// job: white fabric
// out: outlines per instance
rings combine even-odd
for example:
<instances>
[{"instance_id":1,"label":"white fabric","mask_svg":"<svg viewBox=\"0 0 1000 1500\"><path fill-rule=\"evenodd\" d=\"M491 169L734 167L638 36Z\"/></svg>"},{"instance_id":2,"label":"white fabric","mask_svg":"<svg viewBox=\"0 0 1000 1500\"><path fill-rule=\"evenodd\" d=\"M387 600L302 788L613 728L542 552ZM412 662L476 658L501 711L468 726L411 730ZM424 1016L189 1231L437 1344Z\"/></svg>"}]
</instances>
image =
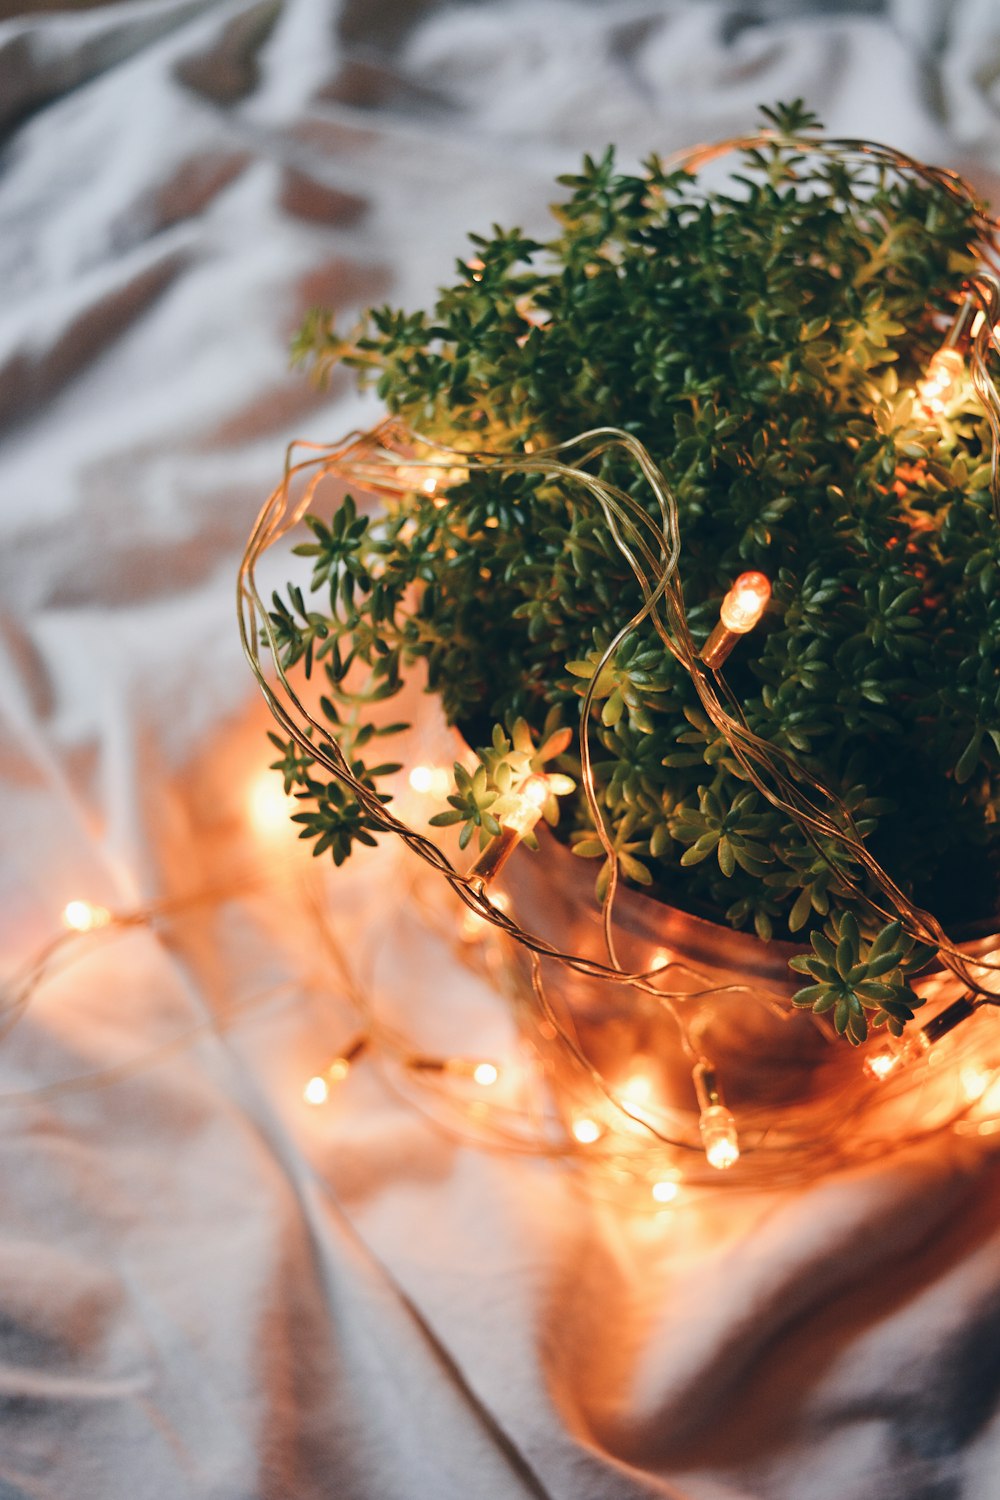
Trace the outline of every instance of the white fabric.
<instances>
[{"instance_id":1,"label":"white fabric","mask_svg":"<svg viewBox=\"0 0 1000 1500\"><path fill-rule=\"evenodd\" d=\"M556 1165L486 1153L448 1139L362 1065L322 1113L301 1104L301 1081L352 1035L345 985L303 897L306 865L287 834L254 832L245 812L251 785L270 759L265 715L240 654L233 615L234 568L290 437L334 438L377 412L342 380L321 400L286 364L288 338L309 305L424 304L474 230L499 220L543 232L553 176L615 138L626 161L749 127L757 103L804 94L834 132L886 139L996 186L1000 172L1000 21L990 0L846 7L527 0L475 5L344 0L132 0L86 12L12 19L0 26L0 118L9 132L0 177L0 827L0 928L6 973L38 951L75 895L120 908L209 892L171 919L92 946L48 979L0 1047L0 1500L320 1500L501 1500L544 1495L563 1500L995 1500L1000 1484L1000 1284L994 1162L958 1140L780 1195L705 1194L660 1215L629 1216ZM411 904L409 868L388 850L326 880L322 898L356 975L431 1047L512 1046L503 1004L458 962L445 932Z\"/></svg>"}]
</instances>

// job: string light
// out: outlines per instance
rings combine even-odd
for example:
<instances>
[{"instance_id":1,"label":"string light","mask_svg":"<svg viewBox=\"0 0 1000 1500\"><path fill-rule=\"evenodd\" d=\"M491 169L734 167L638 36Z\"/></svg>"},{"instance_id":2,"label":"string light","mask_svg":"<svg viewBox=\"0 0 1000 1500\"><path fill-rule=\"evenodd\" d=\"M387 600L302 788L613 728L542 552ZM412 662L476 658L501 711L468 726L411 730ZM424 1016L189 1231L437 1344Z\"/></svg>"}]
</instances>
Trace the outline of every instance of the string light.
<instances>
[{"instance_id":1,"label":"string light","mask_svg":"<svg viewBox=\"0 0 1000 1500\"><path fill-rule=\"evenodd\" d=\"M740 637L753 629L762 617L771 596L770 580L763 573L752 571L740 575L724 597L720 609L720 618L701 650L700 658L711 670L717 670L725 661Z\"/></svg>"},{"instance_id":2,"label":"string light","mask_svg":"<svg viewBox=\"0 0 1000 1500\"><path fill-rule=\"evenodd\" d=\"M108 925L112 919L112 913L104 906L81 899L74 899L67 903L62 914L62 920L65 927L74 932L83 934Z\"/></svg>"},{"instance_id":3,"label":"string light","mask_svg":"<svg viewBox=\"0 0 1000 1500\"><path fill-rule=\"evenodd\" d=\"M526 835L531 832L540 820L544 806L551 793L549 777L533 774L527 778L513 798L511 808L499 819L500 833L491 840L469 871L470 879L481 882L484 888L497 876Z\"/></svg>"},{"instance_id":4,"label":"string light","mask_svg":"<svg viewBox=\"0 0 1000 1500\"><path fill-rule=\"evenodd\" d=\"M315 1075L308 1080L303 1089L303 1096L306 1102L318 1106L326 1102L333 1087L343 1082L347 1077L353 1065L368 1049L371 1038L366 1034L361 1034L354 1039L344 1051L335 1057L322 1074Z\"/></svg>"},{"instance_id":5,"label":"string light","mask_svg":"<svg viewBox=\"0 0 1000 1500\"><path fill-rule=\"evenodd\" d=\"M965 362L961 353L954 347L942 347L936 351L928 363L926 375L917 385L918 404L927 416L933 418L940 417L957 396L965 375Z\"/></svg>"},{"instance_id":6,"label":"string light","mask_svg":"<svg viewBox=\"0 0 1000 1500\"><path fill-rule=\"evenodd\" d=\"M926 1024L912 1032L896 1046L888 1045L866 1057L863 1068L867 1076L877 1081L883 1081L901 1066L926 1056L935 1044L974 1014L977 1008L970 995L963 995L949 1004Z\"/></svg>"},{"instance_id":7,"label":"string light","mask_svg":"<svg viewBox=\"0 0 1000 1500\"><path fill-rule=\"evenodd\" d=\"M973 1066L965 1066L960 1071L959 1078L965 1098L970 1103L974 1103L982 1098L993 1081L995 1075Z\"/></svg>"},{"instance_id":8,"label":"string light","mask_svg":"<svg viewBox=\"0 0 1000 1500\"><path fill-rule=\"evenodd\" d=\"M248 803L249 818L254 830L263 837L287 836L291 830L290 815L298 809L294 797L284 792L281 781L272 770L264 770L253 782L250 789Z\"/></svg>"},{"instance_id":9,"label":"string light","mask_svg":"<svg viewBox=\"0 0 1000 1500\"><path fill-rule=\"evenodd\" d=\"M726 1171L733 1167L741 1156L735 1119L724 1103L715 1070L708 1062L701 1061L694 1067L693 1076L699 1108L699 1130L708 1165L719 1171Z\"/></svg>"},{"instance_id":10,"label":"string light","mask_svg":"<svg viewBox=\"0 0 1000 1500\"><path fill-rule=\"evenodd\" d=\"M651 1189L651 1196L658 1205L665 1206L675 1201L679 1193L679 1185L675 1179L664 1178L653 1182Z\"/></svg>"},{"instance_id":11,"label":"string light","mask_svg":"<svg viewBox=\"0 0 1000 1500\"><path fill-rule=\"evenodd\" d=\"M480 1087L489 1088L497 1084L500 1078L500 1070L497 1064L487 1060L456 1057L441 1058L420 1056L405 1058L405 1065L415 1073L443 1074L470 1080Z\"/></svg>"},{"instance_id":12,"label":"string light","mask_svg":"<svg viewBox=\"0 0 1000 1500\"><path fill-rule=\"evenodd\" d=\"M599 1122L588 1116L579 1116L572 1122L571 1133L576 1141L582 1145L588 1145L596 1143L604 1133L604 1129Z\"/></svg>"},{"instance_id":13,"label":"string light","mask_svg":"<svg viewBox=\"0 0 1000 1500\"><path fill-rule=\"evenodd\" d=\"M451 775L446 768L438 766L417 765L409 772L408 781L411 789L420 794L443 800L447 795L451 787Z\"/></svg>"}]
</instances>

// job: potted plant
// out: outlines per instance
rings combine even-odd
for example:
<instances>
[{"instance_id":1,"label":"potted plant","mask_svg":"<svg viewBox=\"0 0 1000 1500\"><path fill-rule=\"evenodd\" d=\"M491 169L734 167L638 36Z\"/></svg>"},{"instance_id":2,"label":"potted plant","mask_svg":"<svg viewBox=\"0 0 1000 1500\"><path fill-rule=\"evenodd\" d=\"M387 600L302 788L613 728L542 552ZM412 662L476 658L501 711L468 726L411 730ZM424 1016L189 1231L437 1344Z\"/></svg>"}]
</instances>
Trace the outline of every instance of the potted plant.
<instances>
[{"instance_id":1,"label":"potted plant","mask_svg":"<svg viewBox=\"0 0 1000 1500\"><path fill-rule=\"evenodd\" d=\"M372 751L393 733L377 711L416 666L479 757L475 771L462 764L434 823L458 825L461 845L489 846L529 776L547 776L544 813L561 843L596 864L599 897L615 878L692 913L799 948L797 1004L824 1014L855 1045L875 1026L900 1034L920 1002L910 978L943 943L930 911L953 936L977 921L992 932L1000 900L999 530L992 510L990 419L961 354L976 299L990 303L982 266L992 224L957 179L822 137L799 102L770 112L724 189L704 189L693 171L651 158L637 175L618 170L611 150L562 182L555 237L543 245L514 230L472 237L474 251L429 313L374 309L348 334L316 312L295 345L320 379L345 364L370 382L409 435L378 514L362 514L349 494L328 520L308 514L311 596L297 584L273 599L269 627L283 667L323 674L322 724L360 784L374 790L394 767ZM692 664L665 647L607 512L557 470L577 434L612 429L637 442L667 478L679 537L684 620L695 652L705 645L737 576L764 574L772 591L762 620L728 657L718 699L747 733L734 739L697 689ZM274 735L302 834L338 863L382 826L376 807L316 765L308 742ZM648 481L622 445L592 440L583 466L615 496L655 518ZM927 382L928 365L950 340L950 378ZM817 798L828 821L809 825Z\"/></svg>"}]
</instances>

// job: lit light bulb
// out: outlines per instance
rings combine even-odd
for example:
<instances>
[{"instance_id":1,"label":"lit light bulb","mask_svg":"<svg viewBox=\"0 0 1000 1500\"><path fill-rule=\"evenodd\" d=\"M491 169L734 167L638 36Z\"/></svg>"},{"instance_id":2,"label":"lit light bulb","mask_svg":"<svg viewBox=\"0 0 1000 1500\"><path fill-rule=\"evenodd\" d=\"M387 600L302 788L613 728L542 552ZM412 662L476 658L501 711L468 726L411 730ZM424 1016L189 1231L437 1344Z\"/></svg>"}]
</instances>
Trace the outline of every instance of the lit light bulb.
<instances>
[{"instance_id":1,"label":"lit light bulb","mask_svg":"<svg viewBox=\"0 0 1000 1500\"><path fill-rule=\"evenodd\" d=\"M966 1099L969 1103L974 1103L983 1097L992 1082L993 1077L991 1073L975 1067L969 1066L962 1068L960 1074L960 1079L963 1092Z\"/></svg>"},{"instance_id":2,"label":"lit light bulb","mask_svg":"<svg viewBox=\"0 0 1000 1500\"><path fill-rule=\"evenodd\" d=\"M410 787L420 795L432 795L438 798L446 797L451 786L451 775L445 767L418 765L411 770L408 778Z\"/></svg>"},{"instance_id":3,"label":"lit light bulb","mask_svg":"<svg viewBox=\"0 0 1000 1500\"><path fill-rule=\"evenodd\" d=\"M699 1126L707 1162L716 1170L729 1170L739 1159L740 1151L735 1121L731 1113L722 1106L713 1106L700 1115Z\"/></svg>"},{"instance_id":4,"label":"lit light bulb","mask_svg":"<svg viewBox=\"0 0 1000 1500\"><path fill-rule=\"evenodd\" d=\"M732 1168L741 1156L735 1119L725 1104L714 1068L704 1060L695 1065L692 1076L699 1105L699 1129L708 1165L721 1172Z\"/></svg>"},{"instance_id":5,"label":"lit light bulb","mask_svg":"<svg viewBox=\"0 0 1000 1500\"><path fill-rule=\"evenodd\" d=\"M589 1145L598 1141L603 1133L603 1127L594 1119L584 1116L580 1116L572 1123L571 1132L576 1141L583 1145Z\"/></svg>"},{"instance_id":6,"label":"lit light bulb","mask_svg":"<svg viewBox=\"0 0 1000 1500\"><path fill-rule=\"evenodd\" d=\"M291 831L290 814L298 810L294 797L285 793L281 779L271 769L261 773L254 781L250 789L248 807L250 821L257 834L263 837L272 837L277 834Z\"/></svg>"},{"instance_id":7,"label":"lit light bulb","mask_svg":"<svg viewBox=\"0 0 1000 1500\"><path fill-rule=\"evenodd\" d=\"M748 572L739 576L733 586L724 597L720 609L720 618L726 629L739 634L747 633L758 623L771 596L771 585L767 577L759 572Z\"/></svg>"},{"instance_id":8,"label":"lit light bulb","mask_svg":"<svg viewBox=\"0 0 1000 1500\"><path fill-rule=\"evenodd\" d=\"M654 973L669 967L672 961L672 956L669 949L662 947L654 950L651 956L650 967L650 972Z\"/></svg>"},{"instance_id":9,"label":"lit light bulb","mask_svg":"<svg viewBox=\"0 0 1000 1500\"><path fill-rule=\"evenodd\" d=\"M882 1081L903 1064L911 1064L927 1056L936 1044L976 1011L976 1005L970 993L959 997L944 1008L929 1021L917 1030L910 1031L905 1040L894 1046L886 1046L867 1057L863 1065L863 1073L877 1081Z\"/></svg>"},{"instance_id":10,"label":"lit light bulb","mask_svg":"<svg viewBox=\"0 0 1000 1500\"><path fill-rule=\"evenodd\" d=\"M470 869L469 877L481 881L484 886L496 877L523 838L532 831L540 819L544 805L553 788L549 778L538 774L531 774L522 785L513 799L510 809L500 818L501 832L491 840Z\"/></svg>"},{"instance_id":11,"label":"lit light bulb","mask_svg":"<svg viewBox=\"0 0 1000 1500\"><path fill-rule=\"evenodd\" d=\"M111 922L111 912L103 906L76 898L67 903L62 914L62 921L67 928L78 933L85 933L107 925Z\"/></svg>"},{"instance_id":12,"label":"lit light bulb","mask_svg":"<svg viewBox=\"0 0 1000 1500\"><path fill-rule=\"evenodd\" d=\"M474 943L482 939L490 929L492 925L489 919L473 909L466 908L463 914L459 935L463 942ZM501 912L506 913L510 910L510 899L504 892L491 893L489 900L491 905Z\"/></svg>"},{"instance_id":13,"label":"lit light bulb","mask_svg":"<svg viewBox=\"0 0 1000 1500\"><path fill-rule=\"evenodd\" d=\"M485 265L481 258L477 257L472 257L466 262L466 266L471 275L471 279L477 283L482 281Z\"/></svg>"},{"instance_id":14,"label":"lit light bulb","mask_svg":"<svg viewBox=\"0 0 1000 1500\"><path fill-rule=\"evenodd\" d=\"M933 418L941 416L947 405L957 396L965 371L965 363L961 353L956 348L944 347L937 350L928 363L926 375L917 385L916 390L919 405L927 416Z\"/></svg>"},{"instance_id":15,"label":"lit light bulb","mask_svg":"<svg viewBox=\"0 0 1000 1500\"><path fill-rule=\"evenodd\" d=\"M653 1082L647 1074L638 1072L629 1076L620 1087L621 1096L632 1104L642 1105L649 1103L653 1095Z\"/></svg>"},{"instance_id":16,"label":"lit light bulb","mask_svg":"<svg viewBox=\"0 0 1000 1500\"><path fill-rule=\"evenodd\" d=\"M866 1056L864 1061L862 1071L869 1077L877 1081L882 1081L892 1073L899 1065L902 1059L900 1052L887 1049Z\"/></svg>"},{"instance_id":17,"label":"lit light bulb","mask_svg":"<svg viewBox=\"0 0 1000 1500\"><path fill-rule=\"evenodd\" d=\"M429 1073L442 1074L469 1079L481 1087L488 1088L493 1086L500 1080L500 1069L496 1064L486 1060L455 1057L445 1059L425 1056L412 1056L407 1061L407 1067L417 1073Z\"/></svg>"},{"instance_id":18,"label":"lit light bulb","mask_svg":"<svg viewBox=\"0 0 1000 1500\"><path fill-rule=\"evenodd\" d=\"M654 1182L651 1188L651 1195L658 1204L665 1205L675 1201L679 1192L679 1185L674 1179L665 1178Z\"/></svg>"},{"instance_id":19,"label":"lit light bulb","mask_svg":"<svg viewBox=\"0 0 1000 1500\"><path fill-rule=\"evenodd\" d=\"M303 1097L306 1103L318 1107L325 1103L329 1096L329 1087L325 1078L319 1075L315 1075L307 1081L303 1089Z\"/></svg>"},{"instance_id":20,"label":"lit light bulb","mask_svg":"<svg viewBox=\"0 0 1000 1500\"><path fill-rule=\"evenodd\" d=\"M771 585L765 574L754 571L741 574L722 600L719 620L700 651L701 660L711 669L717 670L727 658L740 636L748 633L761 620L771 595Z\"/></svg>"},{"instance_id":21,"label":"lit light bulb","mask_svg":"<svg viewBox=\"0 0 1000 1500\"><path fill-rule=\"evenodd\" d=\"M331 1085L335 1086L343 1081L348 1075L354 1062L367 1050L369 1039L366 1034L361 1034L354 1039L347 1048L333 1060L323 1072L310 1078L303 1089L303 1096L307 1103L318 1106L324 1104L330 1096Z\"/></svg>"}]
</instances>

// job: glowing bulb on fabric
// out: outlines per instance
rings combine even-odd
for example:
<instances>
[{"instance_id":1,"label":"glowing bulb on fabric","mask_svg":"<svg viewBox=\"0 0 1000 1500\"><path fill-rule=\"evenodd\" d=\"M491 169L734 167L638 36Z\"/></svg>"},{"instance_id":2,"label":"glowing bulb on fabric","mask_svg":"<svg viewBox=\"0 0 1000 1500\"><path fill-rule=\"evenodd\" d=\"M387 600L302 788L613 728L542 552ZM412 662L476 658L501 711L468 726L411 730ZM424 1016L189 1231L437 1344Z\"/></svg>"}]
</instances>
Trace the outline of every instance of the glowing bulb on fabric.
<instances>
[{"instance_id":1,"label":"glowing bulb on fabric","mask_svg":"<svg viewBox=\"0 0 1000 1500\"><path fill-rule=\"evenodd\" d=\"M582 1145L587 1145L595 1143L603 1133L601 1125L590 1117L581 1116L574 1121L571 1128L571 1132L575 1140Z\"/></svg>"},{"instance_id":2,"label":"glowing bulb on fabric","mask_svg":"<svg viewBox=\"0 0 1000 1500\"><path fill-rule=\"evenodd\" d=\"M480 1062L473 1068L472 1077L474 1082L481 1087L490 1087L496 1084L499 1078L499 1069L491 1062Z\"/></svg>"},{"instance_id":3,"label":"glowing bulb on fabric","mask_svg":"<svg viewBox=\"0 0 1000 1500\"><path fill-rule=\"evenodd\" d=\"M679 1187L677 1182L671 1179L662 1179L652 1183L651 1194L655 1202L661 1205L665 1205L675 1201L679 1192Z\"/></svg>"},{"instance_id":4,"label":"glowing bulb on fabric","mask_svg":"<svg viewBox=\"0 0 1000 1500\"><path fill-rule=\"evenodd\" d=\"M81 933L88 932L107 925L111 920L111 913L104 907L84 900L76 899L67 903L62 914L63 923L70 930Z\"/></svg>"},{"instance_id":5,"label":"glowing bulb on fabric","mask_svg":"<svg viewBox=\"0 0 1000 1500\"><path fill-rule=\"evenodd\" d=\"M344 1051L336 1056L323 1073L310 1077L303 1090L303 1096L307 1103L318 1106L324 1104L330 1096L331 1087L340 1084L348 1075L354 1062L362 1055L369 1045L369 1037L364 1033L355 1038Z\"/></svg>"}]
</instances>

